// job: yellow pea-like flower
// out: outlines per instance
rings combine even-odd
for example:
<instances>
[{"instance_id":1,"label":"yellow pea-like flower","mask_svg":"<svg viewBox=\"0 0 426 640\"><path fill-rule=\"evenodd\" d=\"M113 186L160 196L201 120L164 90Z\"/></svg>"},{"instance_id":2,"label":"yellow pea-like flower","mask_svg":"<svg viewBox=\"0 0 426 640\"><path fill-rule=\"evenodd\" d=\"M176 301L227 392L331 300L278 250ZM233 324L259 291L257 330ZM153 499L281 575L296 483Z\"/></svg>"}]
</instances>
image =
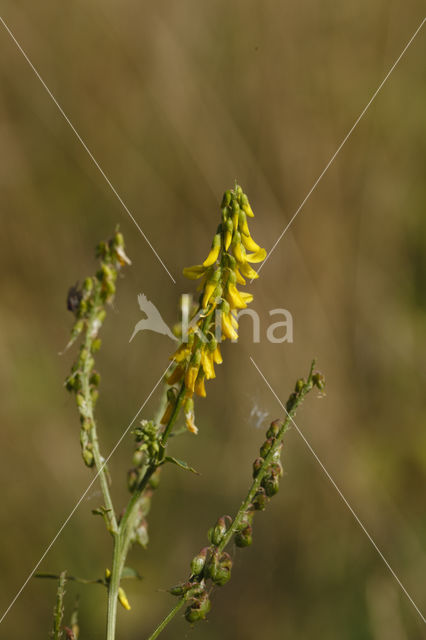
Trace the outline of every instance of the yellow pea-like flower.
<instances>
[{"instance_id":1,"label":"yellow pea-like flower","mask_svg":"<svg viewBox=\"0 0 426 640\"><path fill-rule=\"evenodd\" d=\"M169 402L166 407L165 411L160 421L160 423L164 425L168 424L169 421L172 415L174 407L174 404Z\"/></svg>"},{"instance_id":2,"label":"yellow pea-like flower","mask_svg":"<svg viewBox=\"0 0 426 640\"><path fill-rule=\"evenodd\" d=\"M248 304L252 302L253 300L253 295L249 293L244 292L240 292L239 291L240 295L246 304Z\"/></svg>"},{"instance_id":3,"label":"yellow pea-like flower","mask_svg":"<svg viewBox=\"0 0 426 640\"><path fill-rule=\"evenodd\" d=\"M192 347L188 343L184 343L179 346L177 350L170 358L170 360L174 360L179 363L180 362L184 361L186 358L190 356Z\"/></svg>"},{"instance_id":4,"label":"yellow pea-like flower","mask_svg":"<svg viewBox=\"0 0 426 640\"><path fill-rule=\"evenodd\" d=\"M166 380L169 385L173 385L180 381L184 374L184 369L182 366L178 365L166 379Z\"/></svg>"},{"instance_id":5,"label":"yellow pea-like flower","mask_svg":"<svg viewBox=\"0 0 426 640\"><path fill-rule=\"evenodd\" d=\"M246 280L242 277L238 268L239 267L236 267L234 272L236 276L236 282L241 285L245 285L246 284Z\"/></svg>"},{"instance_id":6,"label":"yellow pea-like flower","mask_svg":"<svg viewBox=\"0 0 426 640\"><path fill-rule=\"evenodd\" d=\"M221 238L220 234L216 234L213 240L212 247L207 257L203 263L203 267L208 267L214 264L218 258L221 247Z\"/></svg>"},{"instance_id":7,"label":"yellow pea-like flower","mask_svg":"<svg viewBox=\"0 0 426 640\"><path fill-rule=\"evenodd\" d=\"M184 405L184 413L186 425L189 431L195 435L198 433L198 429L195 424L194 407L193 398L187 398Z\"/></svg>"},{"instance_id":8,"label":"yellow pea-like flower","mask_svg":"<svg viewBox=\"0 0 426 640\"><path fill-rule=\"evenodd\" d=\"M201 353L201 363L207 380L215 378L216 376L214 369L213 360L213 355L207 347L204 347Z\"/></svg>"},{"instance_id":9,"label":"yellow pea-like flower","mask_svg":"<svg viewBox=\"0 0 426 640\"><path fill-rule=\"evenodd\" d=\"M248 262L244 262L239 265L240 270L244 276L251 279L255 279L259 277L256 271L250 266Z\"/></svg>"},{"instance_id":10,"label":"yellow pea-like flower","mask_svg":"<svg viewBox=\"0 0 426 640\"><path fill-rule=\"evenodd\" d=\"M248 254L246 254L246 259L248 262L255 263L262 262L265 258L267 254L266 250L264 248L260 248L259 250L254 253Z\"/></svg>"},{"instance_id":11,"label":"yellow pea-like flower","mask_svg":"<svg viewBox=\"0 0 426 640\"><path fill-rule=\"evenodd\" d=\"M185 386L189 391L194 392L196 379L198 374L200 365L198 364L194 365L190 364L186 372L185 379Z\"/></svg>"},{"instance_id":12,"label":"yellow pea-like flower","mask_svg":"<svg viewBox=\"0 0 426 640\"><path fill-rule=\"evenodd\" d=\"M250 251L255 252L259 251L261 249L259 245L255 242L249 234L244 234L244 232L241 236L241 238L242 242L246 250Z\"/></svg>"},{"instance_id":13,"label":"yellow pea-like flower","mask_svg":"<svg viewBox=\"0 0 426 640\"><path fill-rule=\"evenodd\" d=\"M234 230L233 225L232 219L228 219L225 224L226 224L226 229L224 239L224 245L225 251L228 251L230 245L232 240L233 230Z\"/></svg>"},{"instance_id":14,"label":"yellow pea-like flower","mask_svg":"<svg viewBox=\"0 0 426 640\"><path fill-rule=\"evenodd\" d=\"M218 364L222 364L223 361L219 345L218 344L213 352L213 359L214 363Z\"/></svg>"},{"instance_id":15,"label":"yellow pea-like flower","mask_svg":"<svg viewBox=\"0 0 426 640\"><path fill-rule=\"evenodd\" d=\"M188 278L191 279L197 279L205 275L207 268L203 265L196 265L188 267L187 267L183 269L183 275Z\"/></svg>"},{"instance_id":16,"label":"yellow pea-like flower","mask_svg":"<svg viewBox=\"0 0 426 640\"><path fill-rule=\"evenodd\" d=\"M241 236L237 231L234 235L234 238L232 246L235 258L236 258L237 262L242 263L246 262L246 253L244 248L241 242Z\"/></svg>"},{"instance_id":17,"label":"yellow pea-like flower","mask_svg":"<svg viewBox=\"0 0 426 640\"><path fill-rule=\"evenodd\" d=\"M241 196L241 204L242 208L246 214L246 215L250 217L254 217L254 214L249 203L247 196L243 193Z\"/></svg>"},{"instance_id":18,"label":"yellow pea-like flower","mask_svg":"<svg viewBox=\"0 0 426 640\"><path fill-rule=\"evenodd\" d=\"M130 610L132 608L131 607L128 600L124 590L120 587L118 590L118 599L120 603L126 610Z\"/></svg>"},{"instance_id":19,"label":"yellow pea-like flower","mask_svg":"<svg viewBox=\"0 0 426 640\"><path fill-rule=\"evenodd\" d=\"M199 375L197 378L195 385L195 392L198 396L202 397L206 397L205 381L205 377Z\"/></svg>"},{"instance_id":20,"label":"yellow pea-like flower","mask_svg":"<svg viewBox=\"0 0 426 640\"><path fill-rule=\"evenodd\" d=\"M238 335L233 326L230 318L228 314L221 313L222 325L222 330L224 335L229 339L233 340L237 340L238 339Z\"/></svg>"},{"instance_id":21,"label":"yellow pea-like flower","mask_svg":"<svg viewBox=\"0 0 426 640\"><path fill-rule=\"evenodd\" d=\"M250 232L248 226L245 212L242 210L240 210L239 215L239 229L241 233L247 235L245 236L250 236Z\"/></svg>"},{"instance_id":22,"label":"yellow pea-like flower","mask_svg":"<svg viewBox=\"0 0 426 640\"><path fill-rule=\"evenodd\" d=\"M245 308L247 307L246 303L238 290L235 285L230 283L227 287L227 299L230 304L231 308Z\"/></svg>"}]
</instances>

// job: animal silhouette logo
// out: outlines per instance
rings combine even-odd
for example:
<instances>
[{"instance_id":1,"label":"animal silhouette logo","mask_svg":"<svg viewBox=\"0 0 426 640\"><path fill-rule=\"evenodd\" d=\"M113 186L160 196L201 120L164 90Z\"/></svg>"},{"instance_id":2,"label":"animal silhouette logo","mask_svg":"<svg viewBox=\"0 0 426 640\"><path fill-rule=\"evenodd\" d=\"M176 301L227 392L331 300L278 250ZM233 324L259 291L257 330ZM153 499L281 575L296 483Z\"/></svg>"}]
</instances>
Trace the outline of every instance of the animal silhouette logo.
<instances>
[{"instance_id":1,"label":"animal silhouette logo","mask_svg":"<svg viewBox=\"0 0 426 640\"><path fill-rule=\"evenodd\" d=\"M168 326L164 321L160 313L153 303L147 299L147 297L143 294L138 294L138 303L141 310L147 317L142 319L135 325L133 333L129 340L129 344L138 332L146 330L150 330L167 336L173 340L178 341Z\"/></svg>"}]
</instances>

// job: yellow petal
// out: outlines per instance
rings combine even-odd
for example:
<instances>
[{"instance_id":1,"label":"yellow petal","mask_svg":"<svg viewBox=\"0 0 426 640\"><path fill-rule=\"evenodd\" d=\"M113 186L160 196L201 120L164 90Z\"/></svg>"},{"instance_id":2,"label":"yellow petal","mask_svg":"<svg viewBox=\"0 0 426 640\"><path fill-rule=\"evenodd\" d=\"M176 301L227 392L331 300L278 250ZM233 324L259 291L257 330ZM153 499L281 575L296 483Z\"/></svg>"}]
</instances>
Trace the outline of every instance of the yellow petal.
<instances>
[{"instance_id":1,"label":"yellow petal","mask_svg":"<svg viewBox=\"0 0 426 640\"><path fill-rule=\"evenodd\" d=\"M250 266L248 262L247 262L240 264L239 267L243 275L251 279L255 279L259 277L256 271Z\"/></svg>"},{"instance_id":2,"label":"yellow petal","mask_svg":"<svg viewBox=\"0 0 426 640\"><path fill-rule=\"evenodd\" d=\"M260 246L254 241L250 235L241 234L243 235L241 237L243 245L249 251L258 252L256 251L260 250Z\"/></svg>"},{"instance_id":3,"label":"yellow petal","mask_svg":"<svg viewBox=\"0 0 426 640\"><path fill-rule=\"evenodd\" d=\"M131 607L128 600L126 595L123 589L120 587L118 590L118 599L120 603L126 610L130 610L132 608Z\"/></svg>"},{"instance_id":4,"label":"yellow petal","mask_svg":"<svg viewBox=\"0 0 426 640\"><path fill-rule=\"evenodd\" d=\"M185 385L188 390L192 392L194 392L195 383L198 373L199 369L199 365L190 365L186 373L185 378Z\"/></svg>"},{"instance_id":5,"label":"yellow petal","mask_svg":"<svg viewBox=\"0 0 426 640\"><path fill-rule=\"evenodd\" d=\"M238 267L236 267L234 272L236 276L236 280L238 284L245 285L246 283L245 279L242 277L239 271Z\"/></svg>"},{"instance_id":6,"label":"yellow petal","mask_svg":"<svg viewBox=\"0 0 426 640\"><path fill-rule=\"evenodd\" d=\"M169 385L173 385L176 383L183 377L184 371L183 367L179 365L175 367L175 368L172 372L167 378L166 376L166 380Z\"/></svg>"},{"instance_id":7,"label":"yellow petal","mask_svg":"<svg viewBox=\"0 0 426 640\"><path fill-rule=\"evenodd\" d=\"M193 266L184 268L183 271L183 275L188 278L191 279L197 279L204 275L206 271L206 267L202 265L195 265Z\"/></svg>"},{"instance_id":8,"label":"yellow petal","mask_svg":"<svg viewBox=\"0 0 426 640\"><path fill-rule=\"evenodd\" d=\"M233 327L230 319L228 315L222 314L222 326L223 334L228 338L232 340L236 340L238 339L238 335L234 328Z\"/></svg>"},{"instance_id":9,"label":"yellow petal","mask_svg":"<svg viewBox=\"0 0 426 640\"><path fill-rule=\"evenodd\" d=\"M213 240L212 247L206 259L203 263L203 267L208 267L214 264L218 258L221 246L221 238L220 234L216 234Z\"/></svg>"},{"instance_id":10,"label":"yellow petal","mask_svg":"<svg viewBox=\"0 0 426 640\"><path fill-rule=\"evenodd\" d=\"M206 397L205 383L205 379L204 376L200 377L199 375L195 384L195 393L201 397Z\"/></svg>"},{"instance_id":11,"label":"yellow petal","mask_svg":"<svg viewBox=\"0 0 426 640\"><path fill-rule=\"evenodd\" d=\"M231 232L227 230L225 233L224 245L225 251L228 251L229 247L231 243L232 237L232 232Z\"/></svg>"},{"instance_id":12,"label":"yellow petal","mask_svg":"<svg viewBox=\"0 0 426 640\"><path fill-rule=\"evenodd\" d=\"M168 403L165 411L160 421L160 423L164 425L168 424L169 421L172 415L174 406L172 403Z\"/></svg>"},{"instance_id":13,"label":"yellow petal","mask_svg":"<svg viewBox=\"0 0 426 640\"><path fill-rule=\"evenodd\" d=\"M266 257L267 253L265 249L264 248L260 248L259 250L254 253L248 254L246 255L246 259L248 262L255 263L262 262Z\"/></svg>"},{"instance_id":14,"label":"yellow petal","mask_svg":"<svg viewBox=\"0 0 426 640\"><path fill-rule=\"evenodd\" d=\"M227 294L226 298L230 304L231 308L246 308L246 304L239 292L234 284L228 284L227 290Z\"/></svg>"},{"instance_id":15,"label":"yellow petal","mask_svg":"<svg viewBox=\"0 0 426 640\"><path fill-rule=\"evenodd\" d=\"M250 233L248 225L245 212L242 210L240 210L239 215L239 229L243 235L244 234L250 237Z\"/></svg>"},{"instance_id":16,"label":"yellow petal","mask_svg":"<svg viewBox=\"0 0 426 640\"><path fill-rule=\"evenodd\" d=\"M239 291L240 295L246 304L248 304L253 301L253 295L249 293L244 292L240 292Z\"/></svg>"},{"instance_id":17,"label":"yellow petal","mask_svg":"<svg viewBox=\"0 0 426 640\"><path fill-rule=\"evenodd\" d=\"M208 346L202 350L201 357L201 363L207 380L211 379L216 377L214 369L212 353L209 351Z\"/></svg>"},{"instance_id":18,"label":"yellow petal","mask_svg":"<svg viewBox=\"0 0 426 640\"><path fill-rule=\"evenodd\" d=\"M235 238L232 246L233 248L234 255L236 259L239 263L243 263L246 262L246 253L244 248L240 241L235 241Z\"/></svg>"},{"instance_id":19,"label":"yellow petal","mask_svg":"<svg viewBox=\"0 0 426 640\"><path fill-rule=\"evenodd\" d=\"M219 364L221 364L223 361L219 345L217 345L213 353L213 359L214 363Z\"/></svg>"},{"instance_id":20,"label":"yellow petal","mask_svg":"<svg viewBox=\"0 0 426 640\"><path fill-rule=\"evenodd\" d=\"M209 302L210 299L217 286L217 283L215 282L210 281L205 285L203 298L202 303L202 307L205 308Z\"/></svg>"}]
</instances>

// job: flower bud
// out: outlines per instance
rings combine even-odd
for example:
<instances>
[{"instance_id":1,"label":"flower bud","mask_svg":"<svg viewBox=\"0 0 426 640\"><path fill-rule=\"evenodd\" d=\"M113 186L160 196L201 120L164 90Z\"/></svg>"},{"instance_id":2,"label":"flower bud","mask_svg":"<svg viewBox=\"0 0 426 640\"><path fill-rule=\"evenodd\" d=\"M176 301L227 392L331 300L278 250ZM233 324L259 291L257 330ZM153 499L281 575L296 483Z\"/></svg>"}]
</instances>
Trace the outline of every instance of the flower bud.
<instances>
[{"instance_id":1,"label":"flower bud","mask_svg":"<svg viewBox=\"0 0 426 640\"><path fill-rule=\"evenodd\" d=\"M118 599L120 603L126 610L130 610L131 608L125 592L123 588L119 586L118 593Z\"/></svg>"},{"instance_id":2,"label":"flower bud","mask_svg":"<svg viewBox=\"0 0 426 640\"><path fill-rule=\"evenodd\" d=\"M230 190L226 190L224 194L222 199L221 208L223 208L229 206L230 203L232 198L232 194Z\"/></svg>"},{"instance_id":3,"label":"flower bud","mask_svg":"<svg viewBox=\"0 0 426 640\"><path fill-rule=\"evenodd\" d=\"M156 489L159 486L160 482L161 469L159 466L154 473L151 476L149 480L149 484L152 489Z\"/></svg>"},{"instance_id":4,"label":"flower bud","mask_svg":"<svg viewBox=\"0 0 426 640\"><path fill-rule=\"evenodd\" d=\"M268 438L263 444L260 449L260 457L265 458L270 451L272 446L274 442L274 438Z\"/></svg>"},{"instance_id":5,"label":"flower bud","mask_svg":"<svg viewBox=\"0 0 426 640\"><path fill-rule=\"evenodd\" d=\"M137 484L139 475L136 468L135 470L134 468L128 471L127 478L127 482L129 491L132 492L136 489Z\"/></svg>"},{"instance_id":6,"label":"flower bud","mask_svg":"<svg viewBox=\"0 0 426 640\"><path fill-rule=\"evenodd\" d=\"M306 384L304 379L302 378L298 379L295 386L295 391L296 393L300 393Z\"/></svg>"},{"instance_id":7,"label":"flower bud","mask_svg":"<svg viewBox=\"0 0 426 640\"><path fill-rule=\"evenodd\" d=\"M286 403L286 411L289 413L293 410L295 406L298 399L298 395L296 393L292 393L288 399Z\"/></svg>"},{"instance_id":8,"label":"flower bud","mask_svg":"<svg viewBox=\"0 0 426 640\"><path fill-rule=\"evenodd\" d=\"M97 387L98 385L99 387L100 379L100 375L98 372L94 371L93 371L89 379L90 384Z\"/></svg>"},{"instance_id":9,"label":"flower bud","mask_svg":"<svg viewBox=\"0 0 426 640\"><path fill-rule=\"evenodd\" d=\"M263 463L264 463L264 459L260 457L259 456L253 463L253 478L255 478L259 472Z\"/></svg>"},{"instance_id":10,"label":"flower bud","mask_svg":"<svg viewBox=\"0 0 426 640\"><path fill-rule=\"evenodd\" d=\"M322 392L325 387L325 379L323 375L319 372L317 372L313 374L312 379L313 384Z\"/></svg>"},{"instance_id":11,"label":"flower bud","mask_svg":"<svg viewBox=\"0 0 426 640\"><path fill-rule=\"evenodd\" d=\"M267 438L272 438L277 437L278 434L283 424L281 420L277 419L278 420L273 421L270 426L266 434Z\"/></svg>"}]
</instances>

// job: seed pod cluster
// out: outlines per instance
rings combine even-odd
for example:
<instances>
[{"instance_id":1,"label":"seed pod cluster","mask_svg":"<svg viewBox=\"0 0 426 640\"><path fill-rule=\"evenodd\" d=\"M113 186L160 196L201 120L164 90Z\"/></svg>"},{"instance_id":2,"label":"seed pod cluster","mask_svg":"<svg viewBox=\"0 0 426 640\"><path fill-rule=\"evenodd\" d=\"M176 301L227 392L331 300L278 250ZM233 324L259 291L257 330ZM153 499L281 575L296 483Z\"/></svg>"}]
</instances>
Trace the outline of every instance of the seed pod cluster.
<instances>
[{"instance_id":1,"label":"seed pod cluster","mask_svg":"<svg viewBox=\"0 0 426 640\"><path fill-rule=\"evenodd\" d=\"M80 415L81 429L80 439L83 459L86 465L90 467L94 464L92 437L92 429L94 425L94 409L98 396L98 388L100 381L100 375L94 368L94 359L93 355L100 347L99 331L106 316L104 305L112 302L115 292L115 284L118 272L124 264L131 264L124 251L124 242L122 234L117 229L113 237L107 242L103 242L98 245L96 253L101 262L100 267L95 276L86 278L80 288L76 285L70 288L67 299L67 308L76 316L71 332L71 338L66 348L69 348L81 335L82 341L76 362L72 366L70 375L65 379L65 386L67 390L75 394L78 410Z\"/></svg>"}]
</instances>

